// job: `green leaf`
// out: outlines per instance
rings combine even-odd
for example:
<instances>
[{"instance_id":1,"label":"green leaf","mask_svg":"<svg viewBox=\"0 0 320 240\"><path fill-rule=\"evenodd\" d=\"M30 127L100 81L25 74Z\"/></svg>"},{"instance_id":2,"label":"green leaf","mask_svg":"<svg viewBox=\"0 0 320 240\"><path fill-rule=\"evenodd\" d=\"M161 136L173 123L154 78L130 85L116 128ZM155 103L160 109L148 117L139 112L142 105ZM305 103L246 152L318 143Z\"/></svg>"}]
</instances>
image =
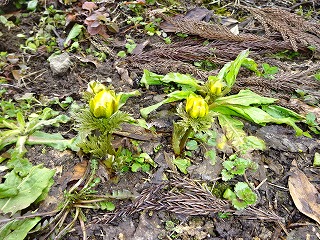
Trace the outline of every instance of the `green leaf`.
<instances>
[{"instance_id":1,"label":"green leaf","mask_svg":"<svg viewBox=\"0 0 320 240\"><path fill-rule=\"evenodd\" d=\"M112 202L108 201L104 202L100 202L100 204L99 202L101 210L104 210L111 211L115 210L115 206Z\"/></svg>"},{"instance_id":2,"label":"green leaf","mask_svg":"<svg viewBox=\"0 0 320 240\"><path fill-rule=\"evenodd\" d=\"M164 100L158 103L142 109L140 111L141 115L143 118L147 118L148 114L163 105L167 103L169 103L182 100L187 98L191 93L194 93L191 91L175 91L167 95L169 97Z\"/></svg>"},{"instance_id":3,"label":"green leaf","mask_svg":"<svg viewBox=\"0 0 320 240\"><path fill-rule=\"evenodd\" d=\"M165 83L169 83L173 82L182 85L188 85L196 90L200 88L200 85L198 85L203 83L190 75L188 74L174 73L172 72L167 74L160 80Z\"/></svg>"},{"instance_id":4,"label":"green leaf","mask_svg":"<svg viewBox=\"0 0 320 240\"><path fill-rule=\"evenodd\" d=\"M137 90L130 92L123 92L119 93L120 95L119 108L123 106L130 97L140 96L142 94Z\"/></svg>"},{"instance_id":5,"label":"green leaf","mask_svg":"<svg viewBox=\"0 0 320 240\"><path fill-rule=\"evenodd\" d=\"M261 76L261 72L258 69L258 65L253 59L249 58L245 58L243 61L242 66L256 73L257 76Z\"/></svg>"},{"instance_id":6,"label":"green leaf","mask_svg":"<svg viewBox=\"0 0 320 240\"><path fill-rule=\"evenodd\" d=\"M6 224L0 228L0 239L5 240L14 240L25 239L25 238L30 230L41 220L41 217L36 217L32 219L14 220Z\"/></svg>"},{"instance_id":7,"label":"green leaf","mask_svg":"<svg viewBox=\"0 0 320 240\"><path fill-rule=\"evenodd\" d=\"M221 80L224 80L229 88L231 89L231 88L234 84L236 80L237 75L244 60L248 57L249 53L249 49L242 51L237 57L235 60L224 65L224 66L219 72L217 77Z\"/></svg>"},{"instance_id":8,"label":"green leaf","mask_svg":"<svg viewBox=\"0 0 320 240\"><path fill-rule=\"evenodd\" d=\"M18 191L17 187L21 180L21 178L13 171L12 171L7 174L6 174L4 178L6 179L4 183L0 184L0 198L4 198L16 196L17 195L19 191Z\"/></svg>"},{"instance_id":9,"label":"green leaf","mask_svg":"<svg viewBox=\"0 0 320 240\"><path fill-rule=\"evenodd\" d=\"M60 151L66 150L68 148L74 151L79 151L79 147L77 146L79 139L75 138L69 139L64 139L64 137L59 133L46 133L41 131L37 131L32 134L29 137L26 142L26 144L30 145L43 144L54 148Z\"/></svg>"},{"instance_id":10,"label":"green leaf","mask_svg":"<svg viewBox=\"0 0 320 240\"><path fill-rule=\"evenodd\" d=\"M257 137L253 136L246 136L244 139L244 143L241 147L241 150L247 151L252 150L265 150L266 148L265 142Z\"/></svg>"},{"instance_id":11,"label":"green leaf","mask_svg":"<svg viewBox=\"0 0 320 240\"><path fill-rule=\"evenodd\" d=\"M320 167L320 155L317 151L314 156L313 166L316 167Z\"/></svg>"},{"instance_id":12,"label":"green leaf","mask_svg":"<svg viewBox=\"0 0 320 240\"><path fill-rule=\"evenodd\" d=\"M137 171L141 168L141 164L137 162L136 162L132 164L131 169L132 172L139 172Z\"/></svg>"},{"instance_id":13,"label":"green leaf","mask_svg":"<svg viewBox=\"0 0 320 240\"><path fill-rule=\"evenodd\" d=\"M187 142L186 146L187 150L193 151L198 149L198 145L197 141L193 140L191 140Z\"/></svg>"},{"instance_id":14,"label":"green leaf","mask_svg":"<svg viewBox=\"0 0 320 240\"><path fill-rule=\"evenodd\" d=\"M186 174L188 173L187 169L190 165L191 167L191 163L190 160L187 159L177 158L173 160L173 162L182 173Z\"/></svg>"},{"instance_id":15,"label":"green leaf","mask_svg":"<svg viewBox=\"0 0 320 240\"><path fill-rule=\"evenodd\" d=\"M126 57L126 52L124 51L120 51L117 53L117 57L118 56L122 58Z\"/></svg>"},{"instance_id":16,"label":"green leaf","mask_svg":"<svg viewBox=\"0 0 320 240\"><path fill-rule=\"evenodd\" d=\"M81 33L83 27L84 26L76 23L71 30L68 35L64 43L65 48L66 47L69 46L71 40L75 38Z\"/></svg>"},{"instance_id":17,"label":"green leaf","mask_svg":"<svg viewBox=\"0 0 320 240\"><path fill-rule=\"evenodd\" d=\"M46 108L41 115L38 116L32 119L31 121L27 122L26 126L25 133L29 133L28 134L40 129L45 126L50 126L50 125L54 126L58 126L61 123L65 123L69 121L70 119L71 118L65 115L60 115L54 118L52 118L55 114L59 114L50 109Z\"/></svg>"},{"instance_id":18,"label":"green leaf","mask_svg":"<svg viewBox=\"0 0 320 240\"><path fill-rule=\"evenodd\" d=\"M240 150L245 143L245 140L246 134L243 129L244 124L239 120L233 118L227 115L220 114L219 116L218 114L218 119L219 123L223 130L227 138L235 149Z\"/></svg>"},{"instance_id":19,"label":"green leaf","mask_svg":"<svg viewBox=\"0 0 320 240\"><path fill-rule=\"evenodd\" d=\"M204 155L205 158L210 160L211 164L214 165L216 164L216 154L215 150L208 150L210 151L206 151Z\"/></svg>"},{"instance_id":20,"label":"green leaf","mask_svg":"<svg viewBox=\"0 0 320 240\"><path fill-rule=\"evenodd\" d=\"M30 1L29 1L27 6L27 10L33 11L37 8L38 0L32 0Z\"/></svg>"},{"instance_id":21,"label":"green leaf","mask_svg":"<svg viewBox=\"0 0 320 240\"><path fill-rule=\"evenodd\" d=\"M228 171L226 170L228 169L223 169L221 172L222 179L223 181L227 181L231 180L234 176L234 174L233 174Z\"/></svg>"},{"instance_id":22,"label":"green leaf","mask_svg":"<svg viewBox=\"0 0 320 240\"><path fill-rule=\"evenodd\" d=\"M188 128L182 124L178 122L174 122L173 125L172 145L175 154L178 155L181 153L180 146L181 139L182 139Z\"/></svg>"},{"instance_id":23,"label":"green leaf","mask_svg":"<svg viewBox=\"0 0 320 240\"><path fill-rule=\"evenodd\" d=\"M256 202L257 198L256 194L254 193L248 185L247 183L243 182L239 182L235 185L234 190L237 196L238 197L242 200L246 202L248 204L252 204Z\"/></svg>"},{"instance_id":24,"label":"green leaf","mask_svg":"<svg viewBox=\"0 0 320 240\"><path fill-rule=\"evenodd\" d=\"M236 198L236 194L230 189L228 189L230 188L226 189L223 195L224 198L230 200L232 200Z\"/></svg>"},{"instance_id":25,"label":"green leaf","mask_svg":"<svg viewBox=\"0 0 320 240\"><path fill-rule=\"evenodd\" d=\"M280 118L275 118L270 115L266 112L259 108L255 107L247 106L225 105L223 106L219 106L211 108L211 110L224 114L229 115L241 117L255 123L265 126L266 124L267 123L286 124L294 128L295 131L298 136L302 135L303 131L296 124L296 119L290 118L292 117Z\"/></svg>"},{"instance_id":26,"label":"green leaf","mask_svg":"<svg viewBox=\"0 0 320 240\"><path fill-rule=\"evenodd\" d=\"M38 200L37 199L47 187L50 182L50 180L53 176L56 171L48 169L47 168L43 168L39 165L32 168L29 173L26 177L20 179L19 183L16 187L19 191L17 195L10 197L0 199L0 210L4 213L9 213L14 214L18 211L26 208L35 201Z\"/></svg>"},{"instance_id":27,"label":"green leaf","mask_svg":"<svg viewBox=\"0 0 320 240\"><path fill-rule=\"evenodd\" d=\"M221 97L216 99L214 103L214 105L225 105L229 104L232 105L236 105L249 106L253 104L269 104L273 103L278 100L274 98L263 97L247 89L248 90L242 90L237 94L225 97Z\"/></svg>"},{"instance_id":28,"label":"green leaf","mask_svg":"<svg viewBox=\"0 0 320 240\"><path fill-rule=\"evenodd\" d=\"M305 118L304 117L293 111L289 109L276 105L269 105L267 106L262 106L262 110L263 110L273 117L276 118L287 118L289 117L297 120L301 120Z\"/></svg>"},{"instance_id":29,"label":"green leaf","mask_svg":"<svg viewBox=\"0 0 320 240\"><path fill-rule=\"evenodd\" d=\"M140 84L145 86L148 90L150 85L161 85L162 83L161 79L162 80L164 76L163 75L159 75L149 71L145 69L144 68L144 72L142 77L140 81Z\"/></svg>"}]
</instances>

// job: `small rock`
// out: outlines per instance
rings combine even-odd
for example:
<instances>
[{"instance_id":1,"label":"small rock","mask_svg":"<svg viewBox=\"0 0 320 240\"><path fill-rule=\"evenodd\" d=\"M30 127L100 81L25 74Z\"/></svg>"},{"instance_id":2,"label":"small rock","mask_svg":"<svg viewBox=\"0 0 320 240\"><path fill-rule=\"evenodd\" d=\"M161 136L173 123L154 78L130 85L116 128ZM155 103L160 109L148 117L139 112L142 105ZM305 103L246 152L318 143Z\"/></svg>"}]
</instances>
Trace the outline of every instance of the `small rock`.
<instances>
[{"instance_id":1,"label":"small rock","mask_svg":"<svg viewBox=\"0 0 320 240\"><path fill-rule=\"evenodd\" d=\"M70 57L68 54L69 53L62 53L62 54L55 56L54 56L49 59L50 63L50 67L53 73L53 75L61 75L67 72L68 70L71 66L71 62Z\"/></svg>"}]
</instances>

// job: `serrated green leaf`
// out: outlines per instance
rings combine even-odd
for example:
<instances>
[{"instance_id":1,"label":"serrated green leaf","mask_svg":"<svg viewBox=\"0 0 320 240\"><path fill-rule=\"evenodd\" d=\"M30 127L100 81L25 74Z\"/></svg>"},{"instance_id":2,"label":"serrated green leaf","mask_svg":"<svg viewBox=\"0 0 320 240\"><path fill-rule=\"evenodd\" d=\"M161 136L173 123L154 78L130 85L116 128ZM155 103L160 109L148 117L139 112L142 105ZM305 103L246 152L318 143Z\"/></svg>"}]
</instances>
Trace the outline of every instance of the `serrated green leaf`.
<instances>
[{"instance_id":1,"label":"serrated green leaf","mask_svg":"<svg viewBox=\"0 0 320 240\"><path fill-rule=\"evenodd\" d=\"M230 173L230 172L225 169L224 168L221 172L222 179L223 181L227 181L231 180L234 176L234 175Z\"/></svg>"},{"instance_id":2,"label":"serrated green leaf","mask_svg":"<svg viewBox=\"0 0 320 240\"><path fill-rule=\"evenodd\" d=\"M182 173L186 174L188 173L187 169L190 165L191 167L191 163L190 160L187 159L177 158L172 161Z\"/></svg>"},{"instance_id":3,"label":"serrated green leaf","mask_svg":"<svg viewBox=\"0 0 320 240\"><path fill-rule=\"evenodd\" d=\"M79 141L79 139L75 138L70 139L66 139L59 133L46 133L41 131L37 131L32 134L29 137L25 143L29 145L42 144L52 147L60 151L66 150L68 148L74 151L79 151L80 148L77 145Z\"/></svg>"},{"instance_id":4,"label":"serrated green leaf","mask_svg":"<svg viewBox=\"0 0 320 240\"><path fill-rule=\"evenodd\" d=\"M48 169L47 168L43 168L39 165L32 168L27 176L21 179L20 183L17 186L19 193L12 197L4 198L0 199L0 210L4 213L9 213L14 214L18 211L26 208L35 201L38 200L37 199L47 187L50 182L50 180L53 176L56 171Z\"/></svg>"},{"instance_id":5,"label":"serrated green leaf","mask_svg":"<svg viewBox=\"0 0 320 240\"><path fill-rule=\"evenodd\" d=\"M41 220L41 217L36 217L32 219L14 220L6 224L0 228L0 239L5 240L14 240L25 239L25 238L30 230Z\"/></svg>"}]
</instances>

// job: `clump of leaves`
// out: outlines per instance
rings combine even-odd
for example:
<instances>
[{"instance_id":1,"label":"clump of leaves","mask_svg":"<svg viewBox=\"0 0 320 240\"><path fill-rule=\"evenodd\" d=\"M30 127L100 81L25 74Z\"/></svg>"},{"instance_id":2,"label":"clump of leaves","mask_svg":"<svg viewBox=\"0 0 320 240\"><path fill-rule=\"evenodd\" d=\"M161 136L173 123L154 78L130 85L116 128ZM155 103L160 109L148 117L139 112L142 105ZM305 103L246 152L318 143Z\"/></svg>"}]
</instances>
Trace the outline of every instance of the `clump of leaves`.
<instances>
[{"instance_id":1,"label":"clump of leaves","mask_svg":"<svg viewBox=\"0 0 320 240\"><path fill-rule=\"evenodd\" d=\"M115 33L119 31L118 25L110 19L109 15L107 12L105 7L103 7L99 8L94 2L84 2L82 6L82 9L86 11L85 14L87 16L84 22L87 26L87 30L88 32L91 36L99 34L100 35L106 39L109 37L107 33L107 30L113 33Z\"/></svg>"},{"instance_id":2,"label":"clump of leaves","mask_svg":"<svg viewBox=\"0 0 320 240\"><path fill-rule=\"evenodd\" d=\"M49 6L42 14L39 25L35 26L33 30L35 34L27 38L24 44L20 45L20 48L26 51L36 52L40 47L42 51L45 50L49 53L53 52L59 49L58 47L62 47L59 41L60 41L59 36L52 35L53 32L56 32L56 29L64 27L66 22L65 19L66 19L64 11L55 9L53 6ZM20 36L23 37L25 36Z\"/></svg>"},{"instance_id":3,"label":"clump of leaves","mask_svg":"<svg viewBox=\"0 0 320 240\"><path fill-rule=\"evenodd\" d=\"M264 63L262 65L263 70L262 75L264 78L273 79L274 79L274 75L278 73L279 69L277 68L279 67L273 66L268 65L270 64Z\"/></svg>"},{"instance_id":4,"label":"clump of leaves","mask_svg":"<svg viewBox=\"0 0 320 240\"><path fill-rule=\"evenodd\" d=\"M233 206L237 209L239 210L243 209L249 205L250 205L254 204L257 200L257 196L252 190L247 183L243 182L238 182L235 186L233 191L229 188L224 192L223 197L231 201Z\"/></svg>"},{"instance_id":5,"label":"clump of leaves","mask_svg":"<svg viewBox=\"0 0 320 240\"><path fill-rule=\"evenodd\" d=\"M209 107L209 113L217 118L226 138L236 150L246 151L254 149L264 150L265 146L263 141L253 136L247 136L243 129L244 124L237 118L241 118L263 126L268 123L285 124L292 126L298 135L302 135L304 131L295 124L301 121L305 118L290 110L273 104L278 100L276 99L261 96L249 90L241 90L238 94L228 95L234 85L238 73L242 64L245 63L248 65L248 58L249 51L247 50L240 53L234 61L228 63L219 71L218 75L209 77L207 82L205 83L189 75L177 73L169 73L165 76L156 74L144 69L144 74L141 80L141 84L147 88L151 85L174 84L180 89L167 94L167 98L156 104L140 110L142 116L147 117L149 113L155 110L164 104L187 99L191 95L196 94L205 99ZM223 148L223 144L219 145ZM178 113L182 118L184 117Z\"/></svg>"},{"instance_id":6,"label":"clump of leaves","mask_svg":"<svg viewBox=\"0 0 320 240\"><path fill-rule=\"evenodd\" d=\"M112 145L113 132L121 128L121 124L127 122L129 123L135 121L129 114L122 111L120 109L125 103L129 97L139 95L138 90L130 93L116 93L97 81L93 81L88 84L88 88L83 97L87 100L88 104L77 112L74 115L76 122L76 128L79 132L80 141L78 145L85 153L89 153L95 158L101 159L111 173L121 170L123 166L119 163L124 163L124 162L116 159L121 155L121 148L117 152Z\"/></svg>"},{"instance_id":7,"label":"clump of leaves","mask_svg":"<svg viewBox=\"0 0 320 240\"><path fill-rule=\"evenodd\" d=\"M59 112L53 110L47 107L39 113L33 113L29 115L27 120L19 109L16 114L16 120L1 118L0 129L5 129L0 131L0 150L9 145L16 144L15 149L22 157L25 152L25 144L32 145L38 144L42 144L53 147L59 150L63 150L69 148L74 150L78 150L78 148L75 144L75 139L68 140L63 138L63 136L59 133L53 133L51 134L41 131L42 128L46 126L59 126L60 123L66 123L71 119L65 115L59 115Z\"/></svg>"},{"instance_id":8,"label":"clump of leaves","mask_svg":"<svg viewBox=\"0 0 320 240\"><path fill-rule=\"evenodd\" d=\"M151 167L156 167L155 163L150 156L146 153L141 153L134 154L128 149L122 149L120 154L119 155L116 160L118 163L117 162L118 167L116 168L120 169L121 167L121 172L126 172L130 170L133 172L137 172L140 170L143 172L149 172Z\"/></svg>"},{"instance_id":9,"label":"clump of leaves","mask_svg":"<svg viewBox=\"0 0 320 240\"><path fill-rule=\"evenodd\" d=\"M235 175L244 175L247 170L251 170L253 171L257 170L258 166L256 163L249 159L246 159L238 157L236 156L238 155L234 154L229 157L229 160L223 162L222 164L224 168L221 173L223 182L224 181L227 181L235 177Z\"/></svg>"}]
</instances>

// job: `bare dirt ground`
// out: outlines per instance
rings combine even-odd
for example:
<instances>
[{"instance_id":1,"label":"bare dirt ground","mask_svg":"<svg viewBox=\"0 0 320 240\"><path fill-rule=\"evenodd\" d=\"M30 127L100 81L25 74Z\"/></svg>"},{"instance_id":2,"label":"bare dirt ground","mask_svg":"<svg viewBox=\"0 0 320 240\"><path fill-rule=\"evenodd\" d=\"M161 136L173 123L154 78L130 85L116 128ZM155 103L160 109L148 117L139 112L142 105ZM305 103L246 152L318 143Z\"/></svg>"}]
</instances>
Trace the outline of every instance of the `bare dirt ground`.
<instances>
[{"instance_id":1,"label":"bare dirt ground","mask_svg":"<svg viewBox=\"0 0 320 240\"><path fill-rule=\"evenodd\" d=\"M20 46L25 44L26 38L16 37L19 33L31 38L39 29L44 8L43 1L35 12L15 8L11 2L2 7L4 14L12 14L11 21L19 20L14 27L8 28L0 23L0 52L12 53L19 59L17 63L8 63L0 69L0 75L5 81L1 82L1 88L7 90L2 99L16 101L27 93L32 93L36 99L50 99L57 96L60 102L71 96L79 105L83 102L81 95L90 80L97 80L113 86L116 91L140 90L142 96L130 98L123 109L135 117L140 118L139 110L163 99L164 90L156 85L147 90L139 84L144 68L159 74L165 74L172 71L191 74L199 79L205 80L208 76L218 72L224 64L234 59L243 49L251 48L250 57L259 64L264 63L277 67L279 71L270 78L257 77L252 71L241 69L233 94L248 88L264 96L279 98L279 105L290 108L303 115L313 111L319 120L320 82L313 77L320 70L319 57L320 42L319 1L240 1L241 8L230 1L157 1L153 4L148 4L143 1L103 1L98 3L116 24L118 29L104 32L109 38L108 42L104 40L102 34L92 37L86 30L79 40L81 49L71 50L70 46L55 46L56 50L67 52L71 60L71 67L62 74L53 74L48 58L52 53L40 44L36 51L24 51ZM289 191L288 179L292 174L292 160L319 192L319 182L320 169L313 166L315 153L320 151L319 135L314 134L312 138L295 136L295 132L290 126L269 124L263 127L245 121L245 131L264 140L267 147L265 151L252 151L249 157L259 165L258 170L244 176L255 185L258 198L257 203L246 210L236 211L227 203L217 201L208 189L225 184L220 178L221 162L233 152L232 147L227 151L217 151L216 165L211 165L203 156L200 148L193 153L192 166L188 168L188 174L184 174L168 164L167 155L172 154L171 143L172 121L175 121L174 104L169 104L150 114L147 122L155 127L157 134L152 137L144 132L134 140L139 141L139 147L153 158L158 166L147 173L139 172L135 173L129 172L120 174L118 181L111 180L101 164L95 175L101 179L97 189L99 194L110 194L116 190L129 192L128 196L113 201L117 209L110 212L88 208L83 210L86 220L83 227L78 221L61 239L84 239L84 231L87 239L273 239L320 239L320 224L298 210ZM61 152L52 148L36 145L28 148L26 156L33 164L42 164L56 171L53 185L46 200L38 206L32 206L22 214L30 214L33 209L43 214L42 223L56 217L49 212L56 210L64 197L64 193L78 181L89 163L89 156L69 150ZM55 32L50 32L57 40L64 39L74 23L83 23L84 16L81 7L83 2L74 2L68 6L57 1L48 1L47 6L51 4L66 13L73 23L66 26L57 24ZM47 131L59 131L68 139L77 134L70 122L52 130L49 126ZM55 239L55 234L48 235L48 230L28 234L27 239ZM227 32L228 26L218 27L232 19L239 22L231 23L238 26L240 34L236 35ZM135 50L122 58L116 54L120 51L127 51L128 38L138 45ZM130 142L130 137L119 134L114 140L117 145L126 142L133 151L136 146ZM152 29L147 31L143 22L150 23L159 17L156 27L161 32L160 36ZM296 22L282 11L301 16L306 22ZM217 213L224 209L231 213L227 218L223 218ZM25 65L27 71L18 76L13 74L12 70L21 70ZM129 18L137 18L141 12L143 20L127 22ZM70 109L63 110L54 104L55 109L70 115ZM64 225L72 222L72 215L67 215ZM231 184L243 179L243 175L232 179ZM171 43L166 45L165 40L169 35ZM103 55L107 56L100 61L98 57ZM300 96L296 90L305 93ZM170 9L163 13L160 9Z\"/></svg>"}]
</instances>

